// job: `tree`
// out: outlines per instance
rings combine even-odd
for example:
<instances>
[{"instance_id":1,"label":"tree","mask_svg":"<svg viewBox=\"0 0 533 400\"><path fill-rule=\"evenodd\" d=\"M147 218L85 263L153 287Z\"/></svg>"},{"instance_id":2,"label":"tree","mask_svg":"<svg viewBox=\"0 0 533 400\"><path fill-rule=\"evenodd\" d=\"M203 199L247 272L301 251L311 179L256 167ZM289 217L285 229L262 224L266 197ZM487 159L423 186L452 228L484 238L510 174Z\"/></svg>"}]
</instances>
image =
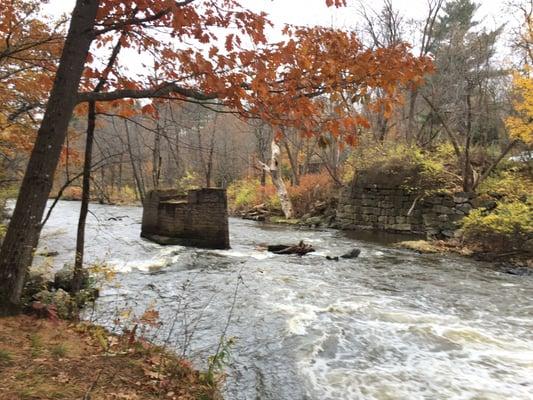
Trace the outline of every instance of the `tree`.
<instances>
[{"instance_id":1,"label":"tree","mask_svg":"<svg viewBox=\"0 0 533 400\"><path fill-rule=\"evenodd\" d=\"M516 140L520 140L530 146L533 145L533 79L531 73L531 66L533 62L533 0L528 0L514 4L514 8L518 10L522 19L519 30L515 35L514 47L519 50L521 57L522 71L515 71L513 78L513 114L506 119L506 126L509 132L510 137Z\"/></svg>"},{"instance_id":2,"label":"tree","mask_svg":"<svg viewBox=\"0 0 533 400\"><path fill-rule=\"evenodd\" d=\"M514 15L518 15L518 27L514 33L514 39L512 45L513 49L517 52L520 58L520 64L525 65L531 65L533 62L533 0L516 0L511 2L510 7L510 12Z\"/></svg>"},{"instance_id":3,"label":"tree","mask_svg":"<svg viewBox=\"0 0 533 400\"><path fill-rule=\"evenodd\" d=\"M17 179L15 175L21 168L21 158L30 152L35 136L38 116L43 110L47 95L52 85L53 77L63 44L65 20L61 19L50 24L39 15L41 1L0 0L0 79L0 165L4 170L9 171L11 179Z\"/></svg>"},{"instance_id":4,"label":"tree","mask_svg":"<svg viewBox=\"0 0 533 400\"><path fill-rule=\"evenodd\" d=\"M442 14L435 23L431 50L435 56L435 64L438 72L428 79L428 85L422 89L422 95L430 109L425 118L433 123L424 124L424 130L442 130L453 146L461 174L463 190L467 192L475 191L488 172L493 169L493 162L489 165L481 165L478 170L472 161L472 150L475 144L486 145L497 142L500 138L506 139L503 130L502 116L499 112L502 107L498 100L495 87L497 82L505 77L505 71L495 68L492 61L496 51L496 43L502 31L501 27L492 31L478 28L479 22L474 19L479 5L471 0L456 0L445 3ZM502 154L495 159L498 163L514 144L502 146ZM428 132L429 137L437 137L433 132Z\"/></svg>"},{"instance_id":5,"label":"tree","mask_svg":"<svg viewBox=\"0 0 533 400\"><path fill-rule=\"evenodd\" d=\"M373 50L364 49L354 34L327 28L285 28L288 41L267 45L264 31L268 21L265 15L245 10L235 0L222 0L216 4L208 0L154 1L77 0L53 85L21 187L16 206L0 254L0 305L3 313L18 309L26 269L30 266L41 228L41 220L65 139L69 121L76 105L85 102L115 102L122 99L155 98L170 98L182 101L207 102L215 100L246 116L255 115L275 125L301 125L305 134L312 135L324 128L348 142L354 142L356 133L354 129L362 120L353 104L375 88L382 88L388 96L387 103L397 100L395 87L406 82L421 82L423 74L431 69L429 61L412 56L407 45ZM131 77L120 56L110 72L106 90L94 91L101 74L90 61L98 56L90 53L91 45L105 49L120 32L122 46L152 55L155 72L146 76L142 73ZM322 110L322 103L313 101L319 94L347 100L334 118L326 120L312 118ZM344 1L326 0L327 4L340 6ZM221 41L225 44L222 50L215 45ZM244 42L251 42L252 46L246 48ZM174 46L175 39L183 46ZM155 75L159 77L156 82L150 77Z\"/></svg>"},{"instance_id":6,"label":"tree","mask_svg":"<svg viewBox=\"0 0 533 400\"><path fill-rule=\"evenodd\" d=\"M533 0L516 2L513 8L518 11L522 19L520 22L520 29L515 34L515 40L512 46L520 52L521 58L521 71L515 71L513 75L513 114L506 119L506 126L509 132L510 137L523 142L530 146L533 145L533 79L531 73L531 66L533 62Z\"/></svg>"}]
</instances>

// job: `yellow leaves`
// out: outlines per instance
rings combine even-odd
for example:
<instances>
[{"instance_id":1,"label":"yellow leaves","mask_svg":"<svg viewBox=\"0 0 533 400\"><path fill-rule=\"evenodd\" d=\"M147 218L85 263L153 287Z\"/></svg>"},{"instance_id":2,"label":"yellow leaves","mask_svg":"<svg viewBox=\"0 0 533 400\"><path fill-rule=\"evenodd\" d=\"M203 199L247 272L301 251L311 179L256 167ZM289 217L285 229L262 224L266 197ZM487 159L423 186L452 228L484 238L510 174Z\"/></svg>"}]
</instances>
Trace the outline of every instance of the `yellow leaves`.
<instances>
[{"instance_id":1,"label":"yellow leaves","mask_svg":"<svg viewBox=\"0 0 533 400\"><path fill-rule=\"evenodd\" d=\"M513 84L515 99L513 102L514 114L506 119L506 126L509 132L509 137L520 140L527 144L533 144L533 79L528 73L530 69L526 69L523 74L515 73L514 75Z\"/></svg>"}]
</instances>

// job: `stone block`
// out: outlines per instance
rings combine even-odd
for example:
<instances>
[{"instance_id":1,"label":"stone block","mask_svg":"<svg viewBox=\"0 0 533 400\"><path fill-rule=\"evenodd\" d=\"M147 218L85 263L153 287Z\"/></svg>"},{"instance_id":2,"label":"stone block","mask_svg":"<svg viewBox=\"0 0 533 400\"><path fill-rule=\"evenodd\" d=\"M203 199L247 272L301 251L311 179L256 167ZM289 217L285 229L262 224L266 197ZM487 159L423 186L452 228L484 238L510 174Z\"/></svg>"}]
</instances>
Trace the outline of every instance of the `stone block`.
<instances>
[{"instance_id":1,"label":"stone block","mask_svg":"<svg viewBox=\"0 0 533 400\"><path fill-rule=\"evenodd\" d=\"M473 193L462 192L458 192L453 195L453 200L456 204L460 204L467 203L472 199L475 197Z\"/></svg>"},{"instance_id":2,"label":"stone block","mask_svg":"<svg viewBox=\"0 0 533 400\"><path fill-rule=\"evenodd\" d=\"M394 226L393 224L393 229L397 231L410 231L411 229L411 224L395 224Z\"/></svg>"},{"instance_id":3,"label":"stone block","mask_svg":"<svg viewBox=\"0 0 533 400\"><path fill-rule=\"evenodd\" d=\"M464 214L469 214L471 211L473 207L472 206L470 203L463 203L455 206L455 210L462 212Z\"/></svg>"},{"instance_id":4,"label":"stone block","mask_svg":"<svg viewBox=\"0 0 533 400\"><path fill-rule=\"evenodd\" d=\"M407 223L414 224L420 224L421 222L421 218L418 216L412 215L407 217L406 216L407 222Z\"/></svg>"},{"instance_id":5,"label":"stone block","mask_svg":"<svg viewBox=\"0 0 533 400\"><path fill-rule=\"evenodd\" d=\"M363 198L361 202L362 206L376 206L377 204L377 200L372 198Z\"/></svg>"},{"instance_id":6,"label":"stone block","mask_svg":"<svg viewBox=\"0 0 533 400\"><path fill-rule=\"evenodd\" d=\"M434 197L427 198L425 201L427 204L438 205L442 204L442 197L438 196L432 196Z\"/></svg>"},{"instance_id":7,"label":"stone block","mask_svg":"<svg viewBox=\"0 0 533 400\"><path fill-rule=\"evenodd\" d=\"M390 201L387 200L385 201L380 202L380 207L386 209L390 209L394 207L394 204Z\"/></svg>"},{"instance_id":8,"label":"stone block","mask_svg":"<svg viewBox=\"0 0 533 400\"><path fill-rule=\"evenodd\" d=\"M449 216L446 214L442 214L438 216L438 220L444 222L448 222L449 220Z\"/></svg>"},{"instance_id":9,"label":"stone block","mask_svg":"<svg viewBox=\"0 0 533 400\"><path fill-rule=\"evenodd\" d=\"M163 244L176 244L199 247L222 249L229 248L229 235L226 193L224 189L217 189L208 188L189 191L187 198L165 191L152 191L148 195L144 205L141 236Z\"/></svg>"},{"instance_id":10,"label":"stone block","mask_svg":"<svg viewBox=\"0 0 533 400\"><path fill-rule=\"evenodd\" d=\"M456 204L451 197L444 197L443 200L442 204L443 206L452 208L455 207Z\"/></svg>"},{"instance_id":11,"label":"stone block","mask_svg":"<svg viewBox=\"0 0 533 400\"><path fill-rule=\"evenodd\" d=\"M423 221L425 225L431 225L437 222L438 222L438 218L437 214L431 213L427 214L423 214L422 217Z\"/></svg>"},{"instance_id":12,"label":"stone block","mask_svg":"<svg viewBox=\"0 0 533 400\"><path fill-rule=\"evenodd\" d=\"M440 205L437 205L433 207L433 211L436 213L443 214L453 214L454 212L454 210L452 208Z\"/></svg>"}]
</instances>

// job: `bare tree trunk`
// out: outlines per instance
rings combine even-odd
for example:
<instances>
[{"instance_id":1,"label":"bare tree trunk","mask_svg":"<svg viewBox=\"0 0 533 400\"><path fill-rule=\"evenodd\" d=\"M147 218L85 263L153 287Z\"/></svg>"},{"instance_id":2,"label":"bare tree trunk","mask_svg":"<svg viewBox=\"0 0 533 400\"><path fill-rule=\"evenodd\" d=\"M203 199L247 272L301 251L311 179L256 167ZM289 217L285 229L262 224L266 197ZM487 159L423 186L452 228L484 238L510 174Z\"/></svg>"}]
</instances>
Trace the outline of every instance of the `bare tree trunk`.
<instances>
[{"instance_id":1,"label":"bare tree trunk","mask_svg":"<svg viewBox=\"0 0 533 400\"><path fill-rule=\"evenodd\" d=\"M474 172L472 167L470 153L472 134L472 111L471 96L469 92L466 97L467 113L466 142L465 143L463 165L463 190L466 192L472 192L474 185Z\"/></svg>"},{"instance_id":2,"label":"bare tree trunk","mask_svg":"<svg viewBox=\"0 0 533 400\"><path fill-rule=\"evenodd\" d=\"M110 170L110 192L112 196L115 192L115 188L116 172L116 165L112 164Z\"/></svg>"},{"instance_id":3,"label":"bare tree trunk","mask_svg":"<svg viewBox=\"0 0 533 400\"><path fill-rule=\"evenodd\" d=\"M209 152L207 160L207 163L205 167L206 183L206 187L211 187L212 182L213 160L214 156L215 138L217 124L218 114L215 114L215 117L213 126L213 130L211 134Z\"/></svg>"},{"instance_id":4,"label":"bare tree trunk","mask_svg":"<svg viewBox=\"0 0 533 400\"><path fill-rule=\"evenodd\" d=\"M126 133L127 143L127 147L134 177L138 194L140 199L144 204L144 188L141 180L136 166L131 144L131 139L128 125L126 120L124 120L124 124Z\"/></svg>"},{"instance_id":5,"label":"bare tree trunk","mask_svg":"<svg viewBox=\"0 0 533 400\"><path fill-rule=\"evenodd\" d=\"M416 102L418 95L418 90L415 88L410 91L409 101L409 105L408 120L407 129L405 133L407 143L412 143L413 136L416 138L414 134L415 126L415 114Z\"/></svg>"},{"instance_id":6,"label":"bare tree trunk","mask_svg":"<svg viewBox=\"0 0 533 400\"><path fill-rule=\"evenodd\" d=\"M96 118L96 105L94 101L89 102L88 117L88 121L86 137L86 142L84 162L81 205L77 230L76 246L75 261L71 289L73 293L77 293L81 288L83 273L84 246L86 219L88 212L90 197L90 185L91 173L92 155Z\"/></svg>"},{"instance_id":7,"label":"bare tree trunk","mask_svg":"<svg viewBox=\"0 0 533 400\"><path fill-rule=\"evenodd\" d=\"M78 293L82 287L83 269L85 234L86 220L88 212L90 197L90 187L92 163L93 150L96 121L96 101L89 101L88 108L86 142L84 161L82 191L82 197L78 224L77 228L76 247L75 260L71 288L72 293ZM109 71L117 59L121 46L121 42L119 39L114 47L105 71ZM95 93L100 92L107 80L107 76L104 73L100 78L94 90ZM102 188L102 197L106 196L104 192L105 190L105 182L104 167L101 168Z\"/></svg>"},{"instance_id":8,"label":"bare tree trunk","mask_svg":"<svg viewBox=\"0 0 533 400\"><path fill-rule=\"evenodd\" d=\"M206 188L210 188L212 184L212 179L213 161L214 147L212 142L208 157L208 159L206 167Z\"/></svg>"},{"instance_id":9,"label":"bare tree trunk","mask_svg":"<svg viewBox=\"0 0 533 400\"><path fill-rule=\"evenodd\" d=\"M297 153L294 157L286 140L284 140L284 145L288 155L289 161L291 167L292 183L293 186L299 186L300 184L298 165L297 160L295 160L295 158L297 159Z\"/></svg>"},{"instance_id":10,"label":"bare tree trunk","mask_svg":"<svg viewBox=\"0 0 533 400\"><path fill-rule=\"evenodd\" d=\"M306 151L304 165L303 170L303 174L308 174L309 172L309 165L314 154L317 146L318 142L317 138L315 138L314 137L312 146L309 145L309 139L306 139Z\"/></svg>"},{"instance_id":11,"label":"bare tree trunk","mask_svg":"<svg viewBox=\"0 0 533 400\"><path fill-rule=\"evenodd\" d=\"M282 176L281 172L279 169L281 158L281 149L274 139L272 141L271 146L272 150L270 166L262 163L262 167L270 174L273 183L277 191L285 218L289 219L294 217L294 211L292 203L284 182Z\"/></svg>"},{"instance_id":12,"label":"bare tree trunk","mask_svg":"<svg viewBox=\"0 0 533 400\"><path fill-rule=\"evenodd\" d=\"M54 174L58 164L72 113L77 101L77 93L80 80L93 37L93 29L99 4L98 0L78 0L73 12L70 26L53 86L45 112L20 190L15 209L0 252L0 314L7 314L19 311L22 291L27 270L32 263L34 251L38 243L41 226L41 221L52 186Z\"/></svg>"},{"instance_id":13,"label":"bare tree trunk","mask_svg":"<svg viewBox=\"0 0 533 400\"><path fill-rule=\"evenodd\" d=\"M117 184L118 188L119 193L120 192L122 191L123 183L123 161L124 155L122 152L120 155L119 165L118 180Z\"/></svg>"},{"instance_id":14,"label":"bare tree trunk","mask_svg":"<svg viewBox=\"0 0 533 400\"><path fill-rule=\"evenodd\" d=\"M162 163L161 150L161 144L160 146L161 139L161 135L160 133L161 127L158 121L156 128L154 140L154 145L152 161L152 177L154 190L159 188L159 184L161 172Z\"/></svg>"}]
</instances>

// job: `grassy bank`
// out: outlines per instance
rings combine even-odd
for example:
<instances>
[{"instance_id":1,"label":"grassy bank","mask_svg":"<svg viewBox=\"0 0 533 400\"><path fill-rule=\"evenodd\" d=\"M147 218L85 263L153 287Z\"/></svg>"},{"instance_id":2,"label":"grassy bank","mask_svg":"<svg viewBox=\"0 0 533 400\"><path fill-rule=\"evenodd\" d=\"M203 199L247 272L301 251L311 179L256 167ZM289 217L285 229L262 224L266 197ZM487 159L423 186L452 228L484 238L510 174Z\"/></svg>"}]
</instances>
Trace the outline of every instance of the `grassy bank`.
<instances>
[{"instance_id":1,"label":"grassy bank","mask_svg":"<svg viewBox=\"0 0 533 400\"><path fill-rule=\"evenodd\" d=\"M221 398L214 378L195 370L189 361L177 357L161 348L135 338L133 334L118 336L108 334L104 329L91 325L41 319L25 315L0 319L0 400L73 399L156 399L205 400Z\"/></svg>"}]
</instances>

